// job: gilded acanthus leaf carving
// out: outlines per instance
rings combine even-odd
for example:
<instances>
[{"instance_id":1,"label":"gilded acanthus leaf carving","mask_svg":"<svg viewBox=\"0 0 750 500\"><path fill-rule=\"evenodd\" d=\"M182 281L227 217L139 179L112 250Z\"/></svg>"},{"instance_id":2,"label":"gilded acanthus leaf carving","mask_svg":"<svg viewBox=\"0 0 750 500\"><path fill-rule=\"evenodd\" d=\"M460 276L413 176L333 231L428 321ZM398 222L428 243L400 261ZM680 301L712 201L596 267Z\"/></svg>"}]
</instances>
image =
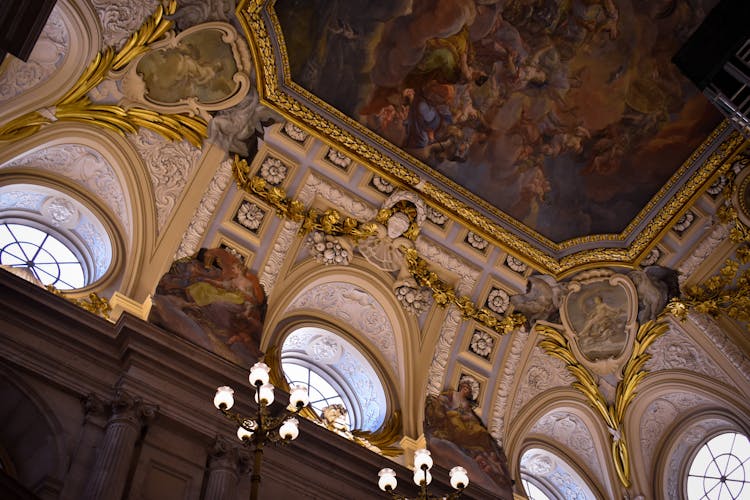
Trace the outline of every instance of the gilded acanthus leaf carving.
<instances>
[{"instance_id":1,"label":"gilded acanthus leaf carving","mask_svg":"<svg viewBox=\"0 0 750 500\"><path fill-rule=\"evenodd\" d=\"M632 352L622 371L622 378L617 385L614 402L608 402L600 388L596 376L577 360L565 335L548 325L537 324L535 330L545 338L538 343L548 354L563 361L570 372L577 380L571 385L581 392L601 417L608 428L611 439L611 456L620 481L627 489L630 485L630 470L628 446L624 429L625 412L635 397L637 387L647 374L643 366L652 356L646 352L649 346L668 329L668 325L661 316L655 320L649 321L640 326L636 336Z\"/></svg>"},{"instance_id":2,"label":"gilded acanthus leaf carving","mask_svg":"<svg viewBox=\"0 0 750 500\"><path fill-rule=\"evenodd\" d=\"M750 157L742 157L727 174L727 182L723 190L724 200L717 210L716 217L729 228L729 239L738 245L732 258L727 259L717 274L700 283L688 286L679 301L674 301L672 306L677 317L684 320L689 309L716 318L724 314L737 321L750 322L750 261L750 230L738 213L738 208L734 205L732 195L734 191L738 172L742 171L750 161Z\"/></svg>"},{"instance_id":3,"label":"gilded acanthus leaf carving","mask_svg":"<svg viewBox=\"0 0 750 500\"><path fill-rule=\"evenodd\" d=\"M50 107L31 112L12 120L0 128L0 140L18 140L32 135L48 124L57 121L68 121L95 124L120 134L135 133L139 127L147 128L171 140L187 140L196 147L200 147L203 139L207 134L206 122L202 118L183 114L162 114L152 110L135 107L126 108L118 105L93 103L88 97L88 93L108 77L111 73L122 69L137 57L148 50L150 44L160 39L171 29L173 22L164 16L174 14L177 8L177 0L170 0L164 5L159 5L156 10L126 42L118 51L109 46L98 53L71 89Z\"/></svg>"}]
</instances>

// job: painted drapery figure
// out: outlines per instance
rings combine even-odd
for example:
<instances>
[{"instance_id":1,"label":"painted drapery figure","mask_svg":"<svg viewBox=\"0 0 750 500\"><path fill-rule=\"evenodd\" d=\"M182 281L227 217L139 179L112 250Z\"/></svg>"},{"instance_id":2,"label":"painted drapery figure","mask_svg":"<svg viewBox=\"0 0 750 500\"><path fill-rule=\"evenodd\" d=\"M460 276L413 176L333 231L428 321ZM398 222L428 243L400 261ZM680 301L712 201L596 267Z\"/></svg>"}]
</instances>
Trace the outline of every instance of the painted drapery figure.
<instances>
[{"instance_id":1,"label":"painted drapery figure","mask_svg":"<svg viewBox=\"0 0 750 500\"><path fill-rule=\"evenodd\" d=\"M266 307L266 297L257 277L245 267L237 257L222 249L201 249L196 255L175 261L168 272L160 280L153 298L153 304L149 317L150 321L234 362L243 364L252 363L260 358L260 342Z\"/></svg>"},{"instance_id":2,"label":"painted drapery figure","mask_svg":"<svg viewBox=\"0 0 750 500\"><path fill-rule=\"evenodd\" d=\"M464 380L460 382L457 390L450 389L442 392L437 396L427 396L424 429L428 447L436 463L447 469L455 465L466 467L471 481L497 494L497 498L512 500L512 483L505 454L502 448L491 435L480 419L473 411L472 388L470 383Z\"/></svg>"}]
</instances>

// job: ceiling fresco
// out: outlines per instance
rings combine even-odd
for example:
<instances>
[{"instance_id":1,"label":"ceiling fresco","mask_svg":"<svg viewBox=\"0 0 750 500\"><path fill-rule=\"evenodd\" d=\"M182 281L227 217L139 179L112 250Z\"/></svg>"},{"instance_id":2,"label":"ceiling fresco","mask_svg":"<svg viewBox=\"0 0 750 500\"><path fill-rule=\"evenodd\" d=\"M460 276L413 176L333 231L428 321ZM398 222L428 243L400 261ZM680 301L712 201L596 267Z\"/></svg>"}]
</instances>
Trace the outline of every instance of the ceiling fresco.
<instances>
[{"instance_id":1,"label":"ceiling fresco","mask_svg":"<svg viewBox=\"0 0 750 500\"><path fill-rule=\"evenodd\" d=\"M343 143L363 143L446 192L472 215L477 213L555 259L594 247L625 248L661 210L698 169L727 134L715 133L722 117L669 60L717 1L688 2L639 0L517 0L501 1L445 0L385 1L278 0L264 3L249 33L262 67L260 79L270 104L293 118L331 137L331 125L352 133ZM376 157L369 165L393 175ZM299 103L311 110L306 114L295 111ZM278 99L278 90L290 99Z\"/></svg>"}]
</instances>

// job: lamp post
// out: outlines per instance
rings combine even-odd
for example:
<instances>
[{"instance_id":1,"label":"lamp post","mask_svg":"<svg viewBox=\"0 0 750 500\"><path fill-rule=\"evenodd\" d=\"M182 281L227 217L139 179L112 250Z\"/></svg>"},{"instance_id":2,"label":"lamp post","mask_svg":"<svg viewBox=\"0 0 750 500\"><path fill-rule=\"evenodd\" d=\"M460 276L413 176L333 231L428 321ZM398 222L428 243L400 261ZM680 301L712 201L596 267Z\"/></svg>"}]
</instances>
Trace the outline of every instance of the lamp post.
<instances>
[{"instance_id":1,"label":"lamp post","mask_svg":"<svg viewBox=\"0 0 750 500\"><path fill-rule=\"evenodd\" d=\"M308 402L307 390L303 387L292 387L290 394L290 405L282 415L275 417L270 416L268 408L274 401L274 387L269 381L269 368L264 362L258 362L250 369L249 382L256 389L255 400L258 405L256 418L249 418L234 412L230 411L234 403L233 388L226 386L218 387L214 399L214 404L222 413L226 417L238 424L237 436L245 445L254 447L254 463L251 479L251 500L257 500L258 496L263 449L267 443L287 443L295 439L299 433L299 422L293 415L299 412Z\"/></svg>"},{"instance_id":2,"label":"lamp post","mask_svg":"<svg viewBox=\"0 0 750 500\"><path fill-rule=\"evenodd\" d=\"M430 453L427 449L419 449L415 451L414 460L414 472L413 481L421 488L417 500L453 500L459 498L464 489L469 485L469 479L466 469L460 466L456 466L451 469L449 473L451 485L456 491L446 495L435 496L427 493L427 487L430 483L432 479L430 472L433 462ZM397 485L396 474L394 470L389 468L384 468L379 471L379 479L378 484L380 489L390 494L393 499L398 500L408 500L407 497L396 495L394 491Z\"/></svg>"}]
</instances>

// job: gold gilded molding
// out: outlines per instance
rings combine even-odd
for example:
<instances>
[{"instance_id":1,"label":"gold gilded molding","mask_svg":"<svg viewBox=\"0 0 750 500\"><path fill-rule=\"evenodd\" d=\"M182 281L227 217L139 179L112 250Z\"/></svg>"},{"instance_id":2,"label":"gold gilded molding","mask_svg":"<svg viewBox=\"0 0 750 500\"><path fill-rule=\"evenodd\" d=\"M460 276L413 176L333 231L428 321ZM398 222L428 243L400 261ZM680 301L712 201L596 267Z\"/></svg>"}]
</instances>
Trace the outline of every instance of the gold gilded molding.
<instances>
[{"instance_id":1,"label":"gold gilded molding","mask_svg":"<svg viewBox=\"0 0 750 500\"><path fill-rule=\"evenodd\" d=\"M268 186L265 180L256 176L251 176L250 167L245 160L235 154L232 170L239 188L258 197L274 208L278 216L301 224L298 234L303 235L313 231L321 231L327 235L349 237L356 241L377 234L377 225L371 222L362 222L350 217L343 217L336 209L329 209L322 213L312 209L307 209L302 202L289 198L283 190L277 187ZM438 277L436 273L428 269L427 262L419 256L415 249L402 247L406 267L419 286L429 287L436 303L443 308L452 303L457 306L465 319L472 319L501 334L509 333L525 323L526 319L521 313L506 314L499 319L489 309L475 305L468 296L459 296L454 288ZM391 210L380 210L375 220L385 220L390 214ZM411 237L416 238L416 230L412 229Z\"/></svg>"},{"instance_id":2,"label":"gold gilded molding","mask_svg":"<svg viewBox=\"0 0 750 500\"><path fill-rule=\"evenodd\" d=\"M607 426L611 440L610 454L620 481L625 488L629 488L631 484L629 451L624 428L625 412L635 397L637 386L648 373L643 367L652 356L646 352L651 344L669 328L661 315L657 320L653 320L641 325L636 335L632 352L622 371L622 379L618 382L613 403L608 402L602 393L595 376L577 360L564 334L548 325L537 324L534 330L545 338L537 344L548 354L563 361L569 371L576 379L571 385L583 394Z\"/></svg>"},{"instance_id":3,"label":"gold gilded molding","mask_svg":"<svg viewBox=\"0 0 750 500\"><path fill-rule=\"evenodd\" d=\"M689 287L676 304L680 309L679 319L685 320L688 310L690 310L717 318L723 314L737 321L750 322L750 268L741 269L750 263L750 250L745 246L743 252L738 252L738 261L731 259L726 260L718 275L713 276L701 283Z\"/></svg>"},{"instance_id":4,"label":"gold gilded molding","mask_svg":"<svg viewBox=\"0 0 750 500\"><path fill-rule=\"evenodd\" d=\"M279 216L292 221L301 223L299 234L304 235L311 231L320 231L333 236L349 236L356 241L367 237L376 234L376 227L374 223L362 222L350 217L344 217L334 208L321 213L314 209L308 209L299 201L288 198L283 190L277 187L269 186L264 179L256 176L250 177L250 168L246 161L235 155L233 166L233 173L238 186L245 191L255 195L273 207Z\"/></svg>"},{"instance_id":5,"label":"gold gilded molding","mask_svg":"<svg viewBox=\"0 0 750 500\"><path fill-rule=\"evenodd\" d=\"M49 285L45 288L50 292L58 296L62 297L83 309L109 320L112 309L108 299L100 297L92 291L86 298L73 298L68 296L52 285Z\"/></svg>"},{"instance_id":6,"label":"gold gilded molding","mask_svg":"<svg viewBox=\"0 0 750 500\"><path fill-rule=\"evenodd\" d=\"M32 135L45 126L57 121L69 121L83 123L91 123L122 135L136 132L139 127L147 128L173 141L185 139L195 146L200 148L203 138L207 137L207 125L203 118L181 114L161 114L152 110L135 107L125 108L119 105L99 104L93 103L86 95L112 73L121 70L137 57L148 50L150 44L162 38L173 27L173 21L167 19L163 16L174 14L177 8L177 0L169 0L166 4L158 6L156 10L126 42L118 52L112 47L107 47L97 54L87 68L68 92L52 106L28 113L14 119L0 127L0 141L18 140Z\"/></svg>"},{"instance_id":7,"label":"gold gilded molding","mask_svg":"<svg viewBox=\"0 0 750 500\"><path fill-rule=\"evenodd\" d=\"M371 170L402 187L406 186L419 192L429 204L444 211L450 219L474 231L528 263L537 270L559 279L585 269L610 265L632 267L651 249L659 237L669 230L671 224L695 198L744 141L738 133L730 134L692 176L668 199L676 184L728 128L727 122L722 123L692 154L679 169L620 234L597 234L555 243L502 212L441 174L392 145L379 136L291 81L288 58L279 22L273 9L274 0L242 0L237 7L237 14L253 52L259 91L262 102L331 146L341 149ZM501 222L496 222L438 186L419 177L422 172L450 187L474 205L490 213ZM329 117L355 131L356 135L342 128ZM664 207L656 212L656 207L662 203ZM595 247L575 251L582 246ZM321 112L311 109L308 102ZM280 40L277 48L273 39ZM632 239L626 248L621 246Z\"/></svg>"},{"instance_id":8,"label":"gold gilded molding","mask_svg":"<svg viewBox=\"0 0 750 500\"><path fill-rule=\"evenodd\" d=\"M525 324L526 317L519 313L509 313L499 318L491 311L484 307L479 307L471 301L469 297L457 294L454 288L449 285L437 275L434 271L430 271L426 261L418 255L416 249L402 247L408 270L418 284L429 288L436 303L443 308L450 304L457 306L464 319L471 319L502 335L509 333Z\"/></svg>"},{"instance_id":9,"label":"gold gilded molding","mask_svg":"<svg viewBox=\"0 0 750 500\"><path fill-rule=\"evenodd\" d=\"M734 252L734 258L726 259L718 274L710 277L701 283L687 287L682 296L675 306L679 308L678 318L685 320L689 309L716 318L723 314L738 321L750 322L750 268L746 265L750 264L750 229L739 216L738 211L743 200L744 196L737 196L736 190L741 186L736 186L737 172L731 169L727 173L727 183L723 190L724 200L717 210L716 215L718 219L729 227L729 240L738 245ZM739 167L746 169L750 161L750 157L743 157L736 162ZM744 179L749 179L750 175L746 174Z\"/></svg>"}]
</instances>

